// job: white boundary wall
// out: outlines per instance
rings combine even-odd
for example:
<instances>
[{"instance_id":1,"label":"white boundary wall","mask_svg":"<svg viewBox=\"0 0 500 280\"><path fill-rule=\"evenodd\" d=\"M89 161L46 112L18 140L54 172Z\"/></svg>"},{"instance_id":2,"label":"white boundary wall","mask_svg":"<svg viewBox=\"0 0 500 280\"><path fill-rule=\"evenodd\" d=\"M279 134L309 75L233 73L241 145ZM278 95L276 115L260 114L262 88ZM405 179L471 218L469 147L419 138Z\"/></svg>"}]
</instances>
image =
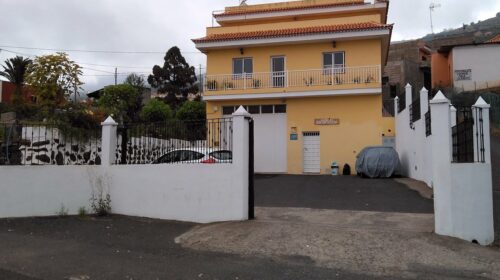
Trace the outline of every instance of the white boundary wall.
<instances>
[{"instance_id":1,"label":"white boundary wall","mask_svg":"<svg viewBox=\"0 0 500 280\"><path fill-rule=\"evenodd\" d=\"M427 92L424 88L420 93L421 118L410 127L411 85L406 86L406 108L398 114L398 99L395 100L396 124L396 149L400 156L403 175L418 180L426 182L434 191L435 229L437 234L451 236L470 241L476 241L482 245L488 245L494 242L493 213L492 180L489 115L489 106L481 97L472 108L474 120L474 148L478 142L477 124L481 123L476 112L482 109L483 119L484 151L484 162L478 161L478 150L475 148L475 163L453 163L452 148L452 127L456 125L456 109L451 105L449 100L440 92L429 103ZM426 137L425 128L425 113L431 109L431 125L432 135Z\"/></svg>"},{"instance_id":2,"label":"white boundary wall","mask_svg":"<svg viewBox=\"0 0 500 280\"><path fill-rule=\"evenodd\" d=\"M57 215L62 206L72 215L77 214L80 207L89 208L91 195L102 192L111 196L112 213L118 214L154 218L205 223L212 222L248 219L248 172L249 124L245 117L250 116L245 111L238 110L233 116L233 164L185 164L143 165L111 165L114 161L114 146L116 142L116 123L110 118L103 123L102 156L102 166L0 166L0 218L4 218Z\"/></svg>"}]
</instances>

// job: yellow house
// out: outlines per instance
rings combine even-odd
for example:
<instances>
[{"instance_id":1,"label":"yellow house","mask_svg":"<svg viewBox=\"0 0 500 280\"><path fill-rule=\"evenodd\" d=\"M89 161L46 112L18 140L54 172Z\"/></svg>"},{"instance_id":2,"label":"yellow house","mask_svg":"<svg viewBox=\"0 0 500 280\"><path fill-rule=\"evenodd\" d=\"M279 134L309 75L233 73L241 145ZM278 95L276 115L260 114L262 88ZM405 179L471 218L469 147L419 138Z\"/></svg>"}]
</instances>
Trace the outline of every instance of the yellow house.
<instances>
[{"instance_id":1,"label":"yellow house","mask_svg":"<svg viewBox=\"0 0 500 280\"><path fill-rule=\"evenodd\" d=\"M393 25L387 25L388 1L377 0L373 3L365 3L361 0L305 0L269 4L228 7L223 11L213 13L218 26L207 28L205 37L193 40L197 48L207 55L207 75L204 81L204 98L207 108L207 118L218 118L231 115L238 106L243 105L255 120L255 170L262 173L317 174L330 172L331 162L337 162L341 168L347 163L353 171L357 154L366 146L382 145L384 139L394 136L394 118L383 118L382 110L381 68L386 62Z\"/></svg>"}]
</instances>

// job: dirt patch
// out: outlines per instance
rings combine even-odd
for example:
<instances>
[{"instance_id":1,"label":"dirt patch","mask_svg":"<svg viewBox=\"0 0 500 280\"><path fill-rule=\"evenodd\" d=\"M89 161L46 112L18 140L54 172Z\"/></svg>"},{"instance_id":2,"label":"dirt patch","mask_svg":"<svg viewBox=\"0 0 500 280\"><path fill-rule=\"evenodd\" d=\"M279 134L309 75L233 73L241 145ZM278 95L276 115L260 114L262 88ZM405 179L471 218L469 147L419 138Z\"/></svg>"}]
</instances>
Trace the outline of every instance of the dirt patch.
<instances>
[{"instance_id":1,"label":"dirt patch","mask_svg":"<svg viewBox=\"0 0 500 280\"><path fill-rule=\"evenodd\" d=\"M182 246L198 250L250 255L264 255L279 258L291 256L311 259L316 266L354 271L363 271L369 275L413 277L423 270L428 271L447 271L450 276L455 273L472 278L498 279L500 275L500 252L497 248L474 245L451 238L437 236L432 233L433 225L433 214L409 214L302 209L292 208L258 208L256 212L258 217L255 221L211 224L196 227L175 239Z\"/></svg>"}]
</instances>

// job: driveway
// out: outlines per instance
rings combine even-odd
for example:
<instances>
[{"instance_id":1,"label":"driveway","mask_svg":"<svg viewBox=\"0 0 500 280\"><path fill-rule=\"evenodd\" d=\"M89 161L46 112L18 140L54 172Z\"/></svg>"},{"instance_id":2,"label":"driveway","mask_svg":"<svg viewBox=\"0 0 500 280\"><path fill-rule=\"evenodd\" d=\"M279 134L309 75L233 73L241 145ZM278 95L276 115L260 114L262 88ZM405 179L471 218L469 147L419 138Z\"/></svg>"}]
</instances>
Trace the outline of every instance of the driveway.
<instances>
[{"instance_id":1,"label":"driveway","mask_svg":"<svg viewBox=\"0 0 500 280\"><path fill-rule=\"evenodd\" d=\"M362 211L417 213L433 213L433 201L422 197L417 191L412 190L405 185L393 179L364 179L353 176L318 176L296 175L257 175L255 181L255 205L263 207L294 207L320 209L328 209Z\"/></svg>"}]
</instances>

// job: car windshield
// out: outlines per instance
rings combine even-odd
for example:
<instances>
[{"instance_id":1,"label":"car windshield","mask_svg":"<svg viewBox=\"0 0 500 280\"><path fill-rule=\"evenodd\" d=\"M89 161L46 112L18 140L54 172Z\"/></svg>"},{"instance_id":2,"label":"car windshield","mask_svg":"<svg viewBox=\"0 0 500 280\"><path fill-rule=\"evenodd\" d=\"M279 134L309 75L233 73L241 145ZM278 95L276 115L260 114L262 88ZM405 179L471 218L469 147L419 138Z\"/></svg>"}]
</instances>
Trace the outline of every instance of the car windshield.
<instances>
[{"instance_id":1,"label":"car windshield","mask_svg":"<svg viewBox=\"0 0 500 280\"><path fill-rule=\"evenodd\" d=\"M218 160L232 160L232 152L230 151L224 150L220 150L222 151L215 151L210 153L209 155L214 158Z\"/></svg>"}]
</instances>

